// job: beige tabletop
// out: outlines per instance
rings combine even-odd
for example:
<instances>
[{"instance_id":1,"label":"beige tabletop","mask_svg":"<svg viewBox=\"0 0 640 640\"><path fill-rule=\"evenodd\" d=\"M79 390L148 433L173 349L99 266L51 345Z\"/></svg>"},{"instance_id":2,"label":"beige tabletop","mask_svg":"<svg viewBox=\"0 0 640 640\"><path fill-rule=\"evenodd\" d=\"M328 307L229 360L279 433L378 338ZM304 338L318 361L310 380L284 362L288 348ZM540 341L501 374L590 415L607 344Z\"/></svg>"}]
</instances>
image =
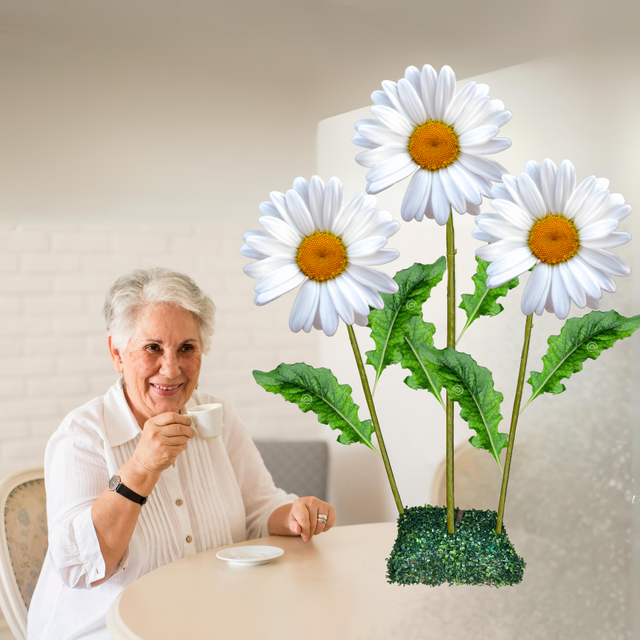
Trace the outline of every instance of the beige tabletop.
<instances>
[{"instance_id":1,"label":"beige tabletop","mask_svg":"<svg viewBox=\"0 0 640 640\"><path fill-rule=\"evenodd\" d=\"M230 640L250 638L289 640L323 640L396 637L404 616L412 616L429 595L431 588L390 585L386 582L386 561L396 536L395 522L338 527L305 543L298 537L272 536L231 546L264 544L278 546L284 550L284 555L263 566L235 566L216 558L217 549L181 559L150 573L129 586L112 606L107 620L109 630L115 640L162 640L175 638Z\"/></svg>"}]
</instances>

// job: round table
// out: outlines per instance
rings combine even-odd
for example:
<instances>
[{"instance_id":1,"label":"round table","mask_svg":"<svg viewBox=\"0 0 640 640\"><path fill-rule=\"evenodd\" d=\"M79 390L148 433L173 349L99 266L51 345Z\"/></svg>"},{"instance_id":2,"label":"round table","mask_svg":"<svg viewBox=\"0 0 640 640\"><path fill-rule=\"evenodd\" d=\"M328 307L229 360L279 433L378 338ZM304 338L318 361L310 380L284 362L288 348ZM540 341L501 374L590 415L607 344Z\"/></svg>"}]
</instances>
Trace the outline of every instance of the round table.
<instances>
[{"instance_id":1,"label":"round table","mask_svg":"<svg viewBox=\"0 0 640 640\"><path fill-rule=\"evenodd\" d=\"M216 558L216 552L222 547L184 558L147 574L131 585L114 601L107 618L108 629L115 640L173 640L177 638L229 640L256 638L286 640L387 639L396 636L404 617L415 615L431 590L427 586L405 587L387 584L386 563L396 536L395 522L338 527L305 543L298 537L273 536L228 546L238 546L262 544L281 547L286 553L268 564L259 566L236 566Z\"/></svg>"}]
</instances>

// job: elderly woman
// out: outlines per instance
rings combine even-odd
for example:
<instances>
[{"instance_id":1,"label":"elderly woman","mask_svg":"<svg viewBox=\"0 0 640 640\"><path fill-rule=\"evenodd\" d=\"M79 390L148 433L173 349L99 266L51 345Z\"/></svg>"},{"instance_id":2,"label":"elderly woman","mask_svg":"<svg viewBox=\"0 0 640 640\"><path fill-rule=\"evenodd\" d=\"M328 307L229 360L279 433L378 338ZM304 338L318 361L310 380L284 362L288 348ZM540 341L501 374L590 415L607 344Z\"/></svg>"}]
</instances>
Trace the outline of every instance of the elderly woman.
<instances>
[{"instance_id":1,"label":"elderly woman","mask_svg":"<svg viewBox=\"0 0 640 640\"><path fill-rule=\"evenodd\" d=\"M120 379L106 393L70 413L50 439L45 454L49 547L29 611L28 639L110 638L105 620L110 603L127 586L150 571L177 559L219 546L268 535L301 535L304 541L330 529L335 521L334 507L314 497L299 498L276 487L245 427L227 402L196 390L203 355L208 351L213 330L214 304L189 277L160 268L134 270L118 279L109 292L104 307L110 353ZM195 436L185 409L211 402L223 403L222 436L206 440Z\"/></svg>"}]
</instances>

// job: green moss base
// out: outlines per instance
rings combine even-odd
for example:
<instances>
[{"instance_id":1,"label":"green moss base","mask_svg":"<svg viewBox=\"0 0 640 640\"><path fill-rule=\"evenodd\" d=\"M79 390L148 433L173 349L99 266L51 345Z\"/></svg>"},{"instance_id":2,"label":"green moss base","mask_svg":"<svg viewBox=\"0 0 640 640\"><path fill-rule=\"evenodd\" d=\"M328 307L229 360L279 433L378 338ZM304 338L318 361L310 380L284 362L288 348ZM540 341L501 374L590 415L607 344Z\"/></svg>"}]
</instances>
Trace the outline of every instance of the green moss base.
<instances>
[{"instance_id":1,"label":"green moss base","mask_svg":"<svg viewBox=\"0 0 640 640\"><path fill-rule=\"evenodd\" d=\"M519 584L522 580L526 562L516 553L503 525L501 535L496 535L497 513L493 511L467 510L463 512L461 521L456 523L456 533L448 534L446 507L427 506L406 508L404 513L398 517L398 534L390 556L387 560L387 582L405 585L414 584L437 586L447 582L451 585L485 585L498 587ZM456 516L461 515L456 508Z\"/></svg>"}]
</instances>

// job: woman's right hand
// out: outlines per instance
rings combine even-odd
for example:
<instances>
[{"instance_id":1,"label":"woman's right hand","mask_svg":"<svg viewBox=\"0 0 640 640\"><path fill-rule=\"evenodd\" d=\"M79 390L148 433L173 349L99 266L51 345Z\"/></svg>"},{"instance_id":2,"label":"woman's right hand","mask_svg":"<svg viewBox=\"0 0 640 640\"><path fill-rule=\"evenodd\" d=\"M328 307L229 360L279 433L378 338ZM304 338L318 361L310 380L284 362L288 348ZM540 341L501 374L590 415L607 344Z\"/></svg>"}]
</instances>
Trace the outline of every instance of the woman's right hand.
<instances>
[{"instance_id":1,"label":"woman's right hand","mask_svg":"<svg viewBox=\"0 0 640 640\"><path fill-rule=\"evenodd\" d=\"M194 437L194 431L190 426L191 420L188 416L173 412L166 412L153 417L146 421L142 430L142 435L131 459L142 467L141 472L146 471L159 476L161 472L173 464L180 453L187 449L189 439Z\"/></svg>"}]
</instances>

